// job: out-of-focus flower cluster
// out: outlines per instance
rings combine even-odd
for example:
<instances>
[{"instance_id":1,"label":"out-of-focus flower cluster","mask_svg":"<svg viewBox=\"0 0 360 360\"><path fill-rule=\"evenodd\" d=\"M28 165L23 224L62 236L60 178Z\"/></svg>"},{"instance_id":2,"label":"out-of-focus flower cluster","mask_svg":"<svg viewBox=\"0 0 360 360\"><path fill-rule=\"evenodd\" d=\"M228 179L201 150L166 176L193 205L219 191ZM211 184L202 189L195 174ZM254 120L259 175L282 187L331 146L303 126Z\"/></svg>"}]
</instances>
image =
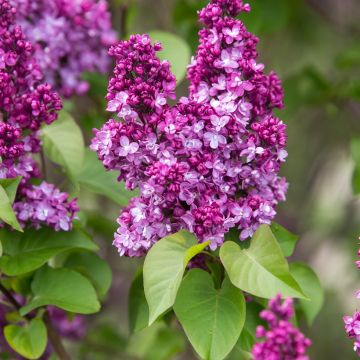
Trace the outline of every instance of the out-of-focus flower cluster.
<instances>
[{"instance_id":1,"label":"out-of-focus flower cluster","mask_svg":"<svg viewBox=\"0 0 360 360\"><path fill-rule=\"evenodd\" d=\"M34 57L34 50L31 42L27 41L20 26L15 25L16 9L10 5L9 0L0 0L0 179L22 177L14 205L14 209L19 221L22 226L29 225L37 228L44 224L58 230L69 230L78 208L75 200L69 202L67 194L61 192L52 185L42 181L39 186L33 185L33 179L41 179L41 172L32 155L39 153L41 148L41 143L39 139L39 130L42 124L49 124L56 120L58 112L62 107L61 99L57 93L52 91L51 86L42 82L42 73Z\"/></svg>"},{"instance_id":2,"label":"out-of-focus flower cluster","mask_svg":"<svg viewBox=\"0 0 360 360\"><path fill-rule=\"evenodd\" d=\"M263 340L263 342L256 342L252 350L253 360L307 360L310 358L306 355L307 349L311 344L311 341L302 334L290 321L294 313L293 306L293 302L290 298L283 301L280 294L269 302L268 309L264 310L260 313L260 318L267 322L269 328L259 325L256 330L256 337Z\"/></svg>"},{"instance_id":3,"label":"out-of-focus flower cluster","mask_svg":"<svg viewBox=\"0 0 360 360\"><path fill-rule=\"evenodd\" d=\"M224 234L234 227L239 228L241 240L249 238L261 223L270 223L275 214L275 208L279 201L284 201L287 185L285 179L278 176L280 166L287 156L285 126L273 113L273 108L282 108L283 91L278 77L272 72L268 75L264 74L264 65L257 62L256 46L258 39L247 31L243 23L234 18L239 12L251 10L248 5L239 0L212 0L199 14L199 19L206 26L200 32L200 45L188 68L188 78L190 82L190 93L188 97L181 98L176 106L169 106L166 100L174 98L175 82L168 62L159 60L155 53L161 49L160 43L152 45L148 35L134 35L110 49L110 54L116 61L114 75L109 84L107 97L108 103L107 109L118 117L110 120L100 130L96 130L91 148L97 152L106 169L120 171L119 180L124 180L128 189L140 188L141 196L131 200L129 206L123 210L118 219L119 228L115 236L114 244L122 256L142 256L158 239L182 229L186 229L194 233L200 242L211 240L211 250L224 243Z\"/></svg>"},{"instance_id":4,"label":"out-of-focus flower cluster","mask_svg":"<svg viewBox=\"0 0 360 360\"><path fill-rule=\"evenodd\" d=\"M359 357L360 355L360 312L356 310L352 316L344 316L343 319L345 326L346 333L348 334L349 338L353 339L354 341L354 351L356 352ZM357 299L360 299L360 290L358 290L355 295ZM360 269L360 260L357 260L356 263L358 269ZM358 251L358 258L360 258L360 248Z\"/></svg>"},{"instance_id":5,"label":"out-of-focus flower cluster","mask_svg":"<svg viewBox=\"0 0 360 360\"><path fill-rule=\"evenodd\" d=\"M116 35L111 26L111 21L106 0L11 0L11 4L17 9L17 21L21 26L26 36L34 45L36 59L48 83L52 85L61 95L68 97L74 94L84 94L90 86L82 77L82 72L100 72L104 73L109 69L110 60L107 54L108 47L116 42Z\"/></svg>"}]
</instances>

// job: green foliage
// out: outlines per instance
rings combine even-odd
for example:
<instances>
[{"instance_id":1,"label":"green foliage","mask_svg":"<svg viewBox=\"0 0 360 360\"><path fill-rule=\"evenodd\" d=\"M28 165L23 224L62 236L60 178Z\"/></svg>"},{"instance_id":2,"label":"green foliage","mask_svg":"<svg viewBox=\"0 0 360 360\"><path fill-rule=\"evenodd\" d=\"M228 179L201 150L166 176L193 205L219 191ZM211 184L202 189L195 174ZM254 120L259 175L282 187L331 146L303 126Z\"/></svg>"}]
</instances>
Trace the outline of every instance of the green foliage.
<instances>
[{"instance_id":1,"label":"green foliage","mask_svg":"<svg viewBox=\"0 0 360 360\"><path fill-rule=\"evenodd\" d=\"M103 297L106 295L110 288L112 281L112 273L110 268L106 261L102 259L94 253L90 252L73 253L67 258L63 266L77 271L89 279L92 283L100 296Z\"/></svg>"},{"instance_id":2,"label":"green foliage","mask_svg":"<svg viewBox=\"0 0 360 360\"><path fill-rule=\"evenodd\" d=\"M198 244L194 235L184 230L166 237L157 242L150 250L145 258L144 267L144 286L145 294L149 307L149 325L151 325L157 318L174 304L177 292L179 287L186 267L188 263L192 258L203 250L209 243Z\"/></svg>"},{"instance_id":3,"label":"green foliage","mask_svg":"<svg viewBox=\"0 0 360 360\"><path fill-rule=\"evenodd\" d=\"M0 220L11 226L18 231L22 231L21 227L16 218L16 216L13 210L12 205L14 201L18 186L21 180L21 176L16 178L0 179Z\"/></svg>"},{"instance_id":4,"label":"green foliage","mask_svg":"<svg viewBox=\"0 0 360 360\"><path fill-rule=\"evenodd\" d=\"M31 285L33 296L29 303L20 310L20 315L25 315L32 310L45 305L53 305L70 312L85 314L90 314L99 311L100 307L95 290L89 280L77 272L69 269L63 268L56 269L45 266L37 271Z\"/></svg>"},{"instance_id":5,"label":"green foliage","mask_svg":"<svg viewBox=\"0 0 360 360\"><path fill-rule=\"evenodd\" d=\"M324 291L318 278L316 274L310 267L305 264L297 262L290 264L290 271L293 276L308 296L310 300L299 300L301 307L303 311L308 324L311 326L314 320L321 309L324 301Z\"/></svg>"},{"instance_id":6,"label":"green foliage","mask_svg":"<svg viewBox=\"0 0 360 360\"><path fill-rule=\"evenodd\" d=\"M143 329L148 325L149 317L149 310L147 302L145 297L143 281L143 270L137 272L134 278L130 288L128 301L129 317L129 325L131 333L139 331Z\"/></svg>"},{"instance_id":7,"label":"green foliage","mask_svg":"<svg viewBox=\"0 0 360 360\"><path fill-rule=\"evenodd\" d=\"M188 45L183 39L176 35L168 32L155 30L157 31L150 31L149 35L153 41L157 41L161 42L163 50L157 53L161 60L168 60L170 63L172 72L176 77L178 85L184 78L186 73L187 64L189 64L191 53L190 49Z\"/></svg>"},{"instance_id":8,"label":"green foliage","mask_svg":"<svg viewBox=\"0 0 360 360\"><path fill-rule=\"evenodd\" d=\"M85 155L85 159L83 168L77 178L80 185L94 193L102 195L122 206L126 206L131 198L138 195L137 191L132 192L125 189L124 184L117 181L118 174L115 172L106 172L101 163L98 159L96 153L86 149Z\"/></svg>"},{"instance_id":9,"label":"green foliage","mask_svg":"<svg viewBox=\"0 0 360 360\"><path fill-rule=\"evenodd\" d=\"M84 151L85 149L84 142L81 130L70 114L64 111L61 111L57 120L53 124L42 127L42 134L43 146L45 154L48 158L65 169L69 177L74 181L82 168L84 159Z\"/></svg>"},{"instance_id":10,"label":"green foliage","mask_svg":"<svg viewBox=\"0 0 360 360\"><path fill-rule=\"evenodd\" d=\"M356 137L351 140L351 152L353 160L355 165L354 170L352 182L353 186L353 190L355 194L359 194L360 192L360 138Z\"/></svg>"},{"instance_id":11,"label":"green foliage","mask_svg":"<svg viewBox=\"0 0 360 360\"><path fill-rule=\"evenodd\" d=\"M274 298L279 292L285 297L293 297L306 298L300 287L291 275L289 271L288 265L283 255L280 247L270 229L267 225L261 225L252 238L248 249L241 249L236 243L229 241L224 243L220 250L220 257L232 283L242 290L259 297L268 298Z\"/></svg>"},{"instance_id":12,"label":"green foliage","mask_svg":"<svg viewBox=\"0 0 360 360\"><path fill-rule=\"evenodd\" d=\"M174 307L175 312L186 334L194 348L203 359L214 360L223 360L235 345L239 337L244 324L246 308L244 298L241 291L232 285L226 277L220 290L215 289L213 280L207 272L199 269L192 269L187 275L180 286Z\"/></svg>"},{"instance_id":13,"label":"green foliage","mask_svg":"<svg viewBox=\"0 0 360 360\"><path fill-rule=\"evenodd\" d=\"M279 224L272 222L271 226L271 230L273 234L278 242L283 253L285 257L288 257L292 255L294 251L297 242L299 238L297 235L293 234Z\"/></svg>"},{"instance_id":14,"label":"green foliage","mask_svg":"<svg viewBox=\"0 0 360 360\"><path fill-rule=\"evenodd\" d=\"M50 258L65 251L75 249L97 250L96 244L81 230L75 229L70 232L56 232L48 228L43 228L38 230L28 229L23 233L14 233L5 229L0 229L0 237L3 247L4 254L0 259L0 268L6 275L15 276L23 274L37 269L47 262Z\"/></svg>"},{"instance_id":15,"label":"green foliage","mask_svg":"<svg viewBox=\"0 0 360 360\"><path fill-rule=\"evenodd\" d=\"M6 340L12 349L27 359L38 359L42 355L45 350L47 343L47 333L45 325L43 321L39 318L35 318L30 321L26 324L22 326L15 325L11 324L4 327L4 335Z\"/></svg>"},{"instance_id":16,"label":"green foliage","mask_svg":"<svg viewBox=\"0 0 360 360\"><path fill-rule=\"evenodd\" d=\"M244 327L239 338L234 348L226 359L227 360L251 360L252 358L251 351L254 344L254 339L250 332L245 328Z\"/></svg>"}]
</instances>

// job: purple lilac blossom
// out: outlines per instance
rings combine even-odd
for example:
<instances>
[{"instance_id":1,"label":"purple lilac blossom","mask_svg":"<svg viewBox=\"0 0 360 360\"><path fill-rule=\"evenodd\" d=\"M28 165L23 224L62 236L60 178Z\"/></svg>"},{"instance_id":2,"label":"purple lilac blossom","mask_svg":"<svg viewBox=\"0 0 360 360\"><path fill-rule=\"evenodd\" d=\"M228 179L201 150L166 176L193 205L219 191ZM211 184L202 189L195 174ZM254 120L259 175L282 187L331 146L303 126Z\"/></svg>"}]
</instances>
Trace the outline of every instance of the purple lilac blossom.
<instances>
[{"instance_id":1,"label":"purple lilac blossom","mask_svg":"<svg viewBox=\"0 0 360 360\"><path fill-rule=\"evenodd\" d=\"M128 41L123 41L110 49L109 54L116 60L116 66L108 87L108 111L114 115L100 130L95 129L91 149L95 151L106 169L119 172L119 181L124 180L128 189L140 188L141 196L131 201L118 218L119 228L115 235L114 244L122 256L142 256L160 238L184 228L195 234L200 242L211 240L210 248L214 249L223 243L225 234L232 228L238 228L241 241L252 235L261 223L269 224L275 215L278 202L284 200L287 189L287 181L277 175L287 155L285 125L273 113L273 108L282 108L283 91L279 80L275 73L263 74L264 65L256 62L257 57L256 46L258 39L247 31L243 23L235 18L241 11L249 11L250 7L239 0L212 0L199 14L199 19L206 26L199 32L200 45L188 68L187 76L190 83L190 93L188 97L182 97L174 107L167 104L168 99L174 99L175 81L167 61L160 61L156 54L162 47L156 42L153 46L148 35L132 35Z\"/></svg>"},{"instance_id":2,"label":"purple lilac blossom","mask_svg":"<svg viewBox=\"0 0 360 360\"><path fill-rule=\"evenodd\" d=\"M39 135L42 124L50 124L57 119L58 112L62 107L61 99L57 93L53 91L50 85L42 81L42 73L34 57L34 49L31 43L25 37L20 26L15 24L16 9L11 6L8 0L0 0L0 179L22 177L14 204L14 209L20 223L24 227L28 225L37 228L46 225L58 230L70 230L78 208L75 200L68 201L68 195L61 192L52 185L42 180L40 168L32 156L40 152L41 146ZM34 185L34 181L40 185Z\"/></svg>"},{"instance_id":3,"label":"purple lilac blossom","mask_svg":"<svg viewBox=\"0 0 360 360\"><path fill-rule=\"evenodd\" d=\"M17 9L17 22L21 25L26 36L34 45L36 59L48 83L52 85L62 96L69 97L74 94L80 95L87 92L89 85L82 77L84 72L97 72L106 73L110 65L110 60L107 54L108 47L116 42L116 34L111 25L110 14L106 0L10 0L11 4Z\"/></svg>"},{"instance_id":4,"label":"purple lilac blossom","mask_svg":"<svg viewBox=\"0 0 360 360\"><path fill-rule=\"evenodd\" d=\"M256 327L256 337L264 341L255 343L252 350L253 360L310 360L306 354L307 348L311 345L311 341L302 334L290 321L294 313L292 298L285 299L283 302L280 294L269 302L268 309L264 310L260 313L260 318L267 322L268 329L261 325Z\"/></svg>"},{"instance_id":5,"label":"purple lilac blossom","mask_svg":"<svg viewBox=\"0 0 360 360\"><path fill-rule=\"evenodd\" d=\"M354 351L358 354L356 355L360 356L360 312L356 310L352 316L344 316L343 319L345 326L345 330L349 338L353 339L354 343ZM360 290L356 290L355 297L360 300ZM358 269L360 269L360 261L358 260L355 262ZM360 258L360 248L358 251L358 258Z\"/></svg>"}]
</instances>

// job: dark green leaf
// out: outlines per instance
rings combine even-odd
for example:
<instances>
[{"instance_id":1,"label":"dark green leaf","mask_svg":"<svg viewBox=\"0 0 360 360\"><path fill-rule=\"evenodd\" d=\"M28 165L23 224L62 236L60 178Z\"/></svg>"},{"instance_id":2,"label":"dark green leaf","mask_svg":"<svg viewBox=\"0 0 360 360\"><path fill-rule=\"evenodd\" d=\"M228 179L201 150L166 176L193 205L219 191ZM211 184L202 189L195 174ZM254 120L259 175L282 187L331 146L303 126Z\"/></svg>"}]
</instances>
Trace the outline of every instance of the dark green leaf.
<instances>
[{"instance_id":1,"label":"dark green leaf","mask_svg":"<svg viewBox=\"0 0 360 360\"><path fill-rule=\"evenodd\" d=\"M27 359L38 359L42 355L45 350L47 342L47 333L46 328L42 320L38 318L35 318L28 323L22 326L14 325L8 325L4 327L4 335L6 340L12 349Z\"/></svg>"},{"instance_id":2,"label":"dark green leaf","mask_svg":"<svg viewBox=\"0 0 360 360\"><path fill-rule=\"evenodd\" d=\"M297 235L293 234L286 229L280 225L274 222L272 222L271 227L271 229L280 246L283 253L286 257L291 256L293 253L297 242L299 238Z\"/></svg>"},{"instance_id":3,"label":"dark green leaf","mask_svg":"<svg viewBox=\"0 0 360 360\"><path fill-rule=\"evenodd\" d=\"M285 297L295 297L304 298L306 297L297 283L290 273L288 265L278 244L268 225L261 225L250 241L250 246L246 249L241 249L236 243L229 241L224 243L220 250L220 257L232 283L240 289L250 294L265 298L274 298L279 292Z\"/></svg>"},{"instance_id":4,"label":"dark green leaf","mask_svg":"<svg viewBox=\"0 0 360 360\"><path fill-rule=\"evenodd\" d=\"M198 244L195 236L187 231L183 230L175 234L170 235L162 239L155 244L148 253L145 259L144 266L144 284L145 294L149 307L149 325L153 323L159 316L173 305L186 267L188 263L192 258L203 250L210 242Z\"/></svg>"},{"instance_id":5,"label":"dark green leaf","mask_svg":"<svg viewBox=\"0 0 360 360\"><path fill-rule=\"evenodd\" d=\"M310 267L305 264L299 263L290 263L290 271L294 278L300 285L304 291L311 300L299 300L306 319L310 326L314 320L321 309L324 301L324 291L318 278L316 274Z\"/></svg>"},{"instance_id":6,"label":"dark green leaf","mask_svg":"<svg viewBox=\"0 0 360 360\"><path fill-rule=\"evenodd\" d=\"M239 338L234 348L226 359L227 360L250 360L253 358L251 354L251 352L254 342L254 338L249 331L245 328L244 327Z\"/></svg>"},{"instance_id":7,"label":"dark green leaf","mask_svg":"<svg viewBox=\"0 0 360 360\"><path fill-rule=\"evenodd\" d=\"M245 301L242 292L231 284L227 277L224 281L220 290L215 289L213 281L210 275L205 271L198 269L192 269L187 275L180 286L174 307L174 310L186 334L197 353L204 359L213 360L220 360L225 358L230 352L235 345L240 335L244 324L246 312Z\"/></svg>"},{"instance_id":8,"label":"dark green leaf","mask_svg":"<svg viewBox=\"0 0 360 360\"><path fill-rule=\"evenodd\" d=\"M70 255L65 262L64 267L70 268L77 271L87 277L91 281L98 292L100 296L105 296L110 288L112 281L112 273L110 268L106 261L100 258L99 256L92 252L82 252L76 253Z\"/></svg>"},{"instance_id":9,"label":"dark green leaf","mask_svg":"<svg viewBox=\"0 0 360 360\"><path fill-rule=\"evenodd\" d=\"M81 248L79 249L97 250L97 246L83 231L75 229L70 232L64 232L62 231L56 232L51 229L45 228L39 230L29 229L23 234L11 232L4 229L0 229L0 238L2 242L5 255L0 258L0 267L5 274L11 276L15 276L32 271L40 267L44 264L52 257L67 250Z\"/></svg>"},{"instance_id":10,"label":"dark green leaf","mask_svg":"<svg viewBox=\"0 0 360 360\"><path fill-rule=\"evenodd\" d=\"M73 313L88 314L94 313L99 311L100 307L95 290L89 280L77 272L64 268L55 269L45 266L36 272L34 279L31 286L33 297L27 305L20 310L20 313L23 317L33 309L47 305L53 305Z\"/></svg>"},{"instance_id":11,"label":"dark green leaf","mask_svg":"<svg viewBox=\"0 0 360 360\"><path fill-rule=\"evenodd\" d=\"M129 317L129 325L131 333L136 332L143 329L148 325L149 315L149 310L147 302L145 296L143 282L143 274L142 270L137 272L133 281L130 288L128 301Z\"/></svg>"}]
</instances>

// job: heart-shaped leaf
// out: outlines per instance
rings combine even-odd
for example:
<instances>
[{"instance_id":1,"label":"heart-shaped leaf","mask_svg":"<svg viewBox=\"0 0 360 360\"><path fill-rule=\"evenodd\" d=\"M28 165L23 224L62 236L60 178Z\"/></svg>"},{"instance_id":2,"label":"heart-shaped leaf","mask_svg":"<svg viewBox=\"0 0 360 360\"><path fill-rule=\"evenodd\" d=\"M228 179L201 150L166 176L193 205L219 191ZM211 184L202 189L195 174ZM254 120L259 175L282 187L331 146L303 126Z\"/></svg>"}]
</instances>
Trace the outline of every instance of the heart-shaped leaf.
<instances>
[{"instance_id":1,"label":"heart-shaped leaf","mask_svg":"<svg viewBox=\"0 0 360 360\"><path fill-rule=\"evenodd\" d=\"M95 290L89 280L77 272L64 268L58 268L56 269L45 266L37 271L31 285L31 289L34 296L27 305L20 310L20 314L24 316L32 310L39 307L47 305L53 305L70 312L84 314L90 314L99 311L100 307Z\"/></svg>"},{"instance_id":2,"label":"heart-shaped leaf","mask_svg":"<svg viewBox=\"0 0 360 360\"><path fill-rule=\"evenodd\" d=\"M210 242L198 244L194 235L187 231L183 230L166 237L157 242L149 251L145 259L143 271L144 273L144 284L145 294L149 307L149 326L157 319L157 317L167 310L174 304L177 292L179 287L186 267L191 258L200 253Z\"/></svg>"},{"instance_id":3,"label":"heart-shaped leaf","mask_svg":"<svg viewBox=\"0 0 360 360\"><path fill-rule=\"evenodd\" d=\"M12 349L27 359L37 359L44 353L47 343L47 333L46 328L42 320L38 318L35 318L28 323L22 326L15 325L11 324L4 327L4 335L6 340Z\"/></svg>"},{"instance_id":4,"label":"heart-shaped leaf","mask_svg":"<svg viewBox=\"0 0 360 360\"><path fill-rule=\"evenodd\" d=\"M3 247L4 254L0 259L0 268L6 275L15 276L32 271L40 267L44 264L52 257L67 250L79 248L96 251L98 249L96 244L81 230L75 229L70 232L62 232L64 231L55 232L51 229L43 228L39 230L29 229L23 234L11 232L5 229L0 229L0 237Z\"/></svg>"},{"instance_id":5,"label":"heart-shaped leaf","mask_svg":"<svg viewBox=\"0 0 360 360\"><path fill-rule=\"evenodd\" d=\"M232 283L240 289L256 296L267 298L274 298L279 292L285 297L290 297L307 298L302 290L290 273L287 261L284 257L280 247L270 229L268 225L261 225L250 241L250 246L246 249L241 249L239 245L231 241L225 242L220 250L220 257Z\"/></svg>"},{"instance_id":6,"label":"heart-shaped leaf","mask_svg":"<svg viewBox=\"0 0 360 360\"><path fill-rule=\"evenodd\" d=\"M220 360L225 358L230 352L238 340L244 324L246 311L245 302L242 292L231 284L228 278L224 279L221 289L216 289L213 281L210 275L205 271L198 269L192 269L187 275L180 286L174 307L174 310L184 330L195 350L203 359L212 360Z\"/></svg>"},{"instance_id":7,"label":"heart-shaped leaf","mask_svg":"<svg viewBox=\"0 0 360 360\"><path fill-rule=\"evenodd\" d=\"M44 151L47 157L55 163L63 166L72 180L75 180L77 175L79 174L82 168L84 159L84 142L81 130L69 113L61 110L58 120L49 125L42 127L42 138Z\"/></svg>"},{"instance_id":8,"label":"heart-shaped leaf","mask_svg":"<svg viewBox=\"0 0 360 360\"><path fill-rule=\"evenodd\" d=\"M310 299L310 301L306 300L299 300L301 307L304 312L305 317L309 325L310 326L314 320L321 309L324 301L324 291L318 278L316 274L310 267L305 264L300 263L296 262L290 264L290 271L292 275L300 285Z\"/></svg>"}]
</instances>

